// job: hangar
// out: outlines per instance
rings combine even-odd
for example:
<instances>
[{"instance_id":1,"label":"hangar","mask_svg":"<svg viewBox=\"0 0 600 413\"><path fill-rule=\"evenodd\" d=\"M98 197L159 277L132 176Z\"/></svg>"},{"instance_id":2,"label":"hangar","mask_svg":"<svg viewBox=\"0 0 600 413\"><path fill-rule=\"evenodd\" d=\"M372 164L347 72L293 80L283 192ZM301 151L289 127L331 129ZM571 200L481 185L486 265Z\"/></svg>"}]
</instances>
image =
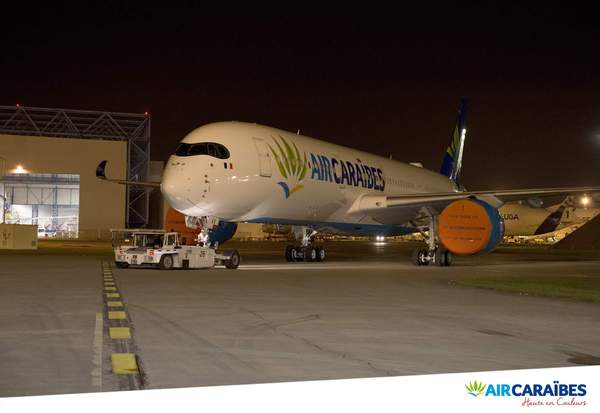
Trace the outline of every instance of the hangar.
<instances>
[{"instance_id":1,"label":"hangar","mask_svg":"<svg viewBox=\"0 0 600 413\"><path fill-rule=\"evenodd\" d=\"M95 176L95 167L102 160L108 160L111 166L111 175L116 178L134 180L146 180L149 173L150 139L150 118L148 113L140 114L24 107L17 106L0 106L0 190L2 209L1 222L11 224L37 224L39 237L54 237L88 239L105 239L110 237L110 228L135 227L147 226L149 218L149 194L145 189L115 185L100 181Z\"/></svg>"}]
</instances>

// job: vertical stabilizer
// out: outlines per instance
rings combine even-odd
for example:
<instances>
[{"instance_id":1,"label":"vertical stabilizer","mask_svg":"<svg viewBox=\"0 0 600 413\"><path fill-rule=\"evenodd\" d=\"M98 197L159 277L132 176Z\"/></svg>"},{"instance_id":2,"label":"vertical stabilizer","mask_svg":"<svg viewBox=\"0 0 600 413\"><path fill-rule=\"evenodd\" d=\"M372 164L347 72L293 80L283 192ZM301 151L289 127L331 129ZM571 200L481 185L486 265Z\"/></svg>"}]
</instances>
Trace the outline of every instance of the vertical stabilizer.
<instances>
[{"instance_id":1,"label":"vertical stabilizer","mask_svg":"<svg viewBox=\"0 0 600 413\"><path fill-rule=\"evenodd\" d=\"M449 145L444 156L440 173L446 176L456 183L459 188L460 186L459 182L462 165L462 161L467 130L466 118L467 110L467 99L463 98L461 102L456 123L454 127Z\"/></svg>"}]
</instances>

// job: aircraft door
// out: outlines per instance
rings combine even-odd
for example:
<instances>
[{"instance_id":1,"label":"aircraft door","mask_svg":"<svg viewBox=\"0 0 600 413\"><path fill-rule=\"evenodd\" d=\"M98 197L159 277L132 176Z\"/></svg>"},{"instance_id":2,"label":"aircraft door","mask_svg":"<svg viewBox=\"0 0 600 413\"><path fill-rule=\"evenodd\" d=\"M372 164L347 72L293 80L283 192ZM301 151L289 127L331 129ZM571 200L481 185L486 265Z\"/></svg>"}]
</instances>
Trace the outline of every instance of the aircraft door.
<instances>
[{"instance_id":1,"label":"aircraft door","mask_svg":"<svg viewBox=\"0 0 600 413\"><path fill-rule=\"evenodd\" d=\"M263 139L259 138L253 138L254 144L256 148L259 160L259 172L260 176L267 177L272 177L271 161L271 157L267 145Z\"/></svg>"}]
</instances>

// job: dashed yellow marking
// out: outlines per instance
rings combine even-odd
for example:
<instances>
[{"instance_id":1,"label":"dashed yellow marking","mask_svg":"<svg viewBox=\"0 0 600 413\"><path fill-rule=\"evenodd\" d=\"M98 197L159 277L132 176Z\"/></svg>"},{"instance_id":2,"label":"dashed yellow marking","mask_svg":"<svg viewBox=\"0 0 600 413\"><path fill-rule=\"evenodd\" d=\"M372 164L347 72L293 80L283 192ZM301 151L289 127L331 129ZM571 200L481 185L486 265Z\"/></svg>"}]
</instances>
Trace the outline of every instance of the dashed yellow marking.
<instances>
[{"instance_id":1,"label":"dashed yellow marking","mask_svg":"<svg viewBox=\"0 0 600 413\"><path fill-rule=\"evenodd\" d=\"M107 304L108 307L122 307L123 305L124 304L120 301L108 301Z\"/></svg>"},{"instance_id":2,"label":"dashed yellow marking","mask_svg":"<svg viewBox=\"0 0 600 413\"><path fill-rule=\"evenodd\" d=\"M109 330L109 334L111 339L131 339L131 333L130 328L126 327L110 327Z\"/></svg>"},{"instance_id":3,"label":"dashed yellow marking","mask_svg":"<svg viewBox=\"0 0 600 413\"><path fill-rule=\"evenodd\" d=\"M126 313L123 311L108 311L108 319L115 320L123 320L127 318Z\"/></svg>"},{"instance_id":4,"label":"dashed yellow marking","mask_svg":"<svg viewBox=\"0 0 600 413\"><path fill-rule=\"evenodd\" d=\"M115 283L113 282L106 282L105 280L104 284L105 288L107 286L115 286Z\"/></svg>"},{"instance_id":5,"label":"dashed yellow marking","mask_svg":"<svg viewBox=\"0 0 600 413\"><path fill-rule=\"evenodd\" d=\"M139 372L135 356L135 354L131 353L111 353L112 369L114 374L136 374Z\"/></svg>"},{"instance_id":6,"label":"dashed yellow marking","mask_svg":"<svg viewBox=\"0 0 600 413\"><path fill-rule=\"evenodd\" d=\"M120 294L118 293L107 293L105 294L107 298L120 298Z\"/></svg>"},{"instance_id":7,"label":"dashed yellow marking","mask_svg":"<svg viewBox=\"0 0 600 413\"><path fill-rule=\"evenodd\" d=\"M116 287L112 286L106 286L104 287L105 291L116 291Z\"/></svg>"}]
</instances>

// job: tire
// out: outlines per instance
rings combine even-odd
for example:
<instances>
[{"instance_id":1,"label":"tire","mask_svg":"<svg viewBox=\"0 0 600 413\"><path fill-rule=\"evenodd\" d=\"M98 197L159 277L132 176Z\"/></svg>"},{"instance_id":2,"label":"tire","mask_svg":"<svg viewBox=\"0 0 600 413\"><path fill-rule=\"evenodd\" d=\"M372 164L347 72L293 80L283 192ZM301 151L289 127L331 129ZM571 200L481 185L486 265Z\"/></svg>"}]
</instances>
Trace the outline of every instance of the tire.
<instances>
[{"instance_id":1,"label":"tire","mask_svg":"<svg viewBox=\"0 0 600 413\"><path fill-rule=\"evenodd\" d=\"M446 259L447 259L446 252L447 251L440 249L442 248L438 248L435 252L435 262L438 266L443 267L448 265Z\"/></svg>"},{"instance_id":2,"label":"tire","mask_svg":"<svg viewBox=\"0 0 600 413\"><path fill-rule=\"evenodd\" d=\"M294 261L294 259L291 254L291 250L295 248L294 247L293 245L289 245L286 247L285 254L286 261L290 262Z\"/></svg>"},{"instance_id":3,"label":"tire","mask_svg":"<svg viewBox=\"0 0 600 413\"><path fill-rule=\"evenodd\" d=\"M124 269L129 267L129 264L126 262L121 262L115 261L115 265L119 268L123 268Z\"/></svg>"},{"instance_id":4,"label":"tire","mask_svg":"<svg viewBox=\"0 0 600 413\"><path fill-rule=\"evenodd\" d=\"M225 267L228 269L237 269L241 261L241 259L240 255L237 250L234 250L229 259L225 263Z\"/></svg>"},{"instance_id":5,"label":"tire","mask_svg":"<svg viewBox=\"0 0 600 413\"><path fill-rule=\"evenodd\" d=\"M325 260L326 256L326 252L324 248L318 247L316 249L316 261L318 262L322 262Z\"/></svg>"},{"instance_id":6,"label":"tire","mask_svg":"<svg viewBox=\"0 0 600 413\"><path fill-rule=\"evenodd\" d=\"M304 249L304 260L307 262L312 262L316 261L317 257L317 252L316 248L312 247L309 246Z\"/></svg>"},{"instance_id":7,"label":"tire","mask_svg":"<svg viewBox=\"0 0 600 413\"><path fill-rule=\"evenodd\" d=\"M159 266L161 270L169 270L173 269L173 256L169 254L162 256L159 263Z\"/></svg>"},{"instance_id":8,"label":"tire","mask_svg":"<svg viewBox=\"0 0 600 413\"><path fill-rule=\"evenodd\" d=\"M427 254L427 250L420 249L418 250L414 250L412 256L412 263L418 266L425 266L429 264L429 261L427 261L423 260L423 256Z\"/></svg>"},{"instance_id":9,"label":"tire","mask_svg":"<svg viewBox=\"0 0 600 413\"><path fill-rule=\"evenodd\" d=\"M300 261L302 260L299 253L299 249L295 247L292 247L290 250L290 256L293 262L294 261Z\"/></svg>"},{"instance_id":10,"label":"tire","mask_svg":"<svg viewBox=\"0 0 600 413\"><path fill-rule=\"evenodd\" d=\"M453 258L453 256L451 252L449 251L445 251L445 266L451 266Z\"/></svg>"}]
</instances>

